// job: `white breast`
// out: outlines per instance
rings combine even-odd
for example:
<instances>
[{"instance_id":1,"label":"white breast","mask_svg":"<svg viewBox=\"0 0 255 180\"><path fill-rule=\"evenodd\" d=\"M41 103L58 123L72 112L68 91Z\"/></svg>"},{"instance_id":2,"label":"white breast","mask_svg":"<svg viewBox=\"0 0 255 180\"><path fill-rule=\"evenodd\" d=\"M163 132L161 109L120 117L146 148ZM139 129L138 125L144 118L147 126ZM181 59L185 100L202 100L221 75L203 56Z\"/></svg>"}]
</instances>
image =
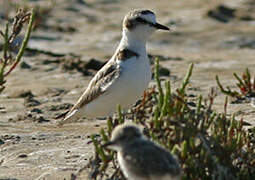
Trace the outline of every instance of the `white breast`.
<instances>
[{"instance_id":1,"label":"white breast","mask_svg":"<svg viewBox=\"0 0 255 180\"><path fill-rule=\"evenodd\" d=\"M102 117L110 115L116 112L117 106L119 105L124 109L129 107L133 104L142 96L143 92L148 86L151 79L151 71L149 61L146 55L145 56L133 57L124 61L119 61L121 69L121 73L119 78L114 82L106 92L90 103L85 106L83 110L86 117L91 118L98 117Z\"/></svg>"},{"instance_id":2,"label":"white breast","mask_svg":"<svg viewBox=\"0 0 255 180\"><path fill-rule=\"evenodd\" d=\"M147 88L149 83L151 79L151 71L148 58L146 57L134 57L124 62L121 65L123 72L121 75L122 82L120 83L122 87L121 88L123 92L120 94L126 98L123 99L128 101L129 97L131 101L136 101L142 95L143 91ZM132 102L130 103L134 103L136 102ZM123 104L125 104L124 101Z\"/></svg>"},{"instance_id":3,"label":"white breast","mask_svg":"<svg viewBox=\"0 0 255 180\"><path fill-rule=\"evenodd\" d=\"M122 157L121 153L119 152L118 151L117 156L118 162L123 173L125 177L129 180L150 180L150 179L142 177L136 175L128 169L125 161Z\"/></svg>"}]
</instances>

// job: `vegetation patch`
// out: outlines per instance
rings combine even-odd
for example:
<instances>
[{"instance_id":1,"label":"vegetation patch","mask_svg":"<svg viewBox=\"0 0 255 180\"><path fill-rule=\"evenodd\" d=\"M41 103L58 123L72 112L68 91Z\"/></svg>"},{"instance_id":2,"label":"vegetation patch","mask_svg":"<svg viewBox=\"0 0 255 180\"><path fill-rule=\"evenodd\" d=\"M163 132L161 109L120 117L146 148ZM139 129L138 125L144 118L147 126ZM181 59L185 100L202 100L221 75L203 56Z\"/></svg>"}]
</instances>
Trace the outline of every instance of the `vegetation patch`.
<instances>
[{"instance_id":1,"label":"vegetation patch","mask_svg":"<svg viewBox=\"0 0 255 180\"><path fill-rule=\"evenodd\" d=\"M88 166L91 170L90 179L124 179L117 162L115 152L102 148L102 144L109 141L112 130L118 125L129 119L143 127L145 135L150 139L158 143L177 156L183 170L182 179L255 179L255 128L244 129L244 120L237 121L234 114L227 116L227 98L224 106L225 110L224 113L218 113L212 109L215 96L213 89L210 94L206 98L199 96L195 105L191 106L190 105L186 89L192 74L193 64L190 65L188 72L180 88L172 92L170 81L166 81L163 86L159 79L159 63L157 59L155 70L155 79L157 83L157 87L149 90L145 93L142 100L133 108L129 114L123 114L119 108L118 117L108 119L106 128L101 129L100 134L91 136L95 151L94 157L92 157ZM72 175L73 180L79 175Z\"/></svg>"},{"instance_id":2,"label":"vegetation patch","mask_svg":"<svg viewBox=\"0 0 255 180\"><path fill-rule=\"evenodd\" d=\"M16 67L19 63L23 55L29 40L32 29L34 19L34 15L33 11L31 12L25 12L21 9L19 9L16 15L15 15L12 27L11 33L9 36L9 26L7 22L4 32L0 30L0 36L3 40L1 51L2 51L2 55L0 58L0 94L5 88L6 78ZM14 58L13 56L11 52L11 51L16 49L17 48L15 45L15 40L20 33L23 27L23 24L28 21L29 19L29 22L27 30L24 38L22 41L21 46L22 47L18 48L18 52L16 56Z\"/></svg>"},{"instance_id":3,"label":"vegetation patch","mask_svg":"<svg viewBox=\"0 0 255 180\"><path fill-rule=\"evenodd\" d=\"M233 99L232 103L239 103L243 102L250 101L250 99L255 97L255 76L252 80L251 75L249 69L247 68L244 73L240 76L239 76L235 73L233 73L233 75L236 79L237 80L236 87L237 90L230 89L230 87L228 87L224 88L222 84L221 84L218 76L216 76L216 80L219 88L220 88L221 92L233 98L234 100Z\"/></svg>"}]
</instances>

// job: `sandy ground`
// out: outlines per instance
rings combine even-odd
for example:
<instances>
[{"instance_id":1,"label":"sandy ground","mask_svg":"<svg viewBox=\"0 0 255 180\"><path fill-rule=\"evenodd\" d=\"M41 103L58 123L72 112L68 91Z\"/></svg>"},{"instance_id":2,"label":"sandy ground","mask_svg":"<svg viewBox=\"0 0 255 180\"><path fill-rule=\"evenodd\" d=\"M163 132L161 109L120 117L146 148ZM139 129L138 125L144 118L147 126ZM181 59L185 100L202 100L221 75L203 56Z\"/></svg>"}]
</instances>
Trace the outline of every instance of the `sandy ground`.
<instances>
[{"instance_id":1,"label":"sandy ground","mask_svg":"<svg viewBox=\"0 0 255 180\"><path fill-rule=\"evenodd\" d=\"M248 11L248 6L243 5L245 1L231 0L225 0L226 5L238 10L233 17L225 18L230 22L224 23L207 16L208 11L225 1L198 0L166 1L144 0L137 1L133 0L126 1L110 0L88 0L86 5L77 0L59 0L52 8L49 14L44 15L43 26L33 32L28 48L40 50L41 52L27 53L23 59L23 63L8 77L5 91L0 96L0 179L30 180L35 179L70 179L72 173L74 173L86 164L93 153L93 149L88 135L98 132L105 124L105 120L88 120L84 119L80 122L70 124L60 128L56 126L55 116L69 108L78 98L84 90L92 76L97 71L90 69L83 72L66 69L73 66L69 61L80 62L88 61L94 58L104 62L108 60L117 46L121 36L121 25L122 19L127 12L135 8L150 8L157 14L158 21L170 27L172 32L157 32L150 39L147 46L149 54L166 56L166 60L160 64L170 70L170 77L163 77L171 80L173 88L179 87L190 63L196 63L189 88L191 93L207 95L212 87L216 87L215 74L219 74L222 84L233 87L236 82L232 75L233 72L242 73L247 66L254 75L255 61L254 57L255 49L255 20L254 11ZM251 107L249 103L229 104L229 113L236 112L238 116L251 124L255 126L255 109ZM214 108L221 112L223 109L224 95L219 92L215 104ZM34 4L39 4L43 7L51 6L48 1L33 1ZM0 28L4 27L4 21L0 18ZM247 14L251 16L250 20L243 19ZM80 178L86 179L86 171ZM0 6L0 14L5 10ZM44 53L41 51L48 51L54 54Z\"/></svg>"}]
</instances>

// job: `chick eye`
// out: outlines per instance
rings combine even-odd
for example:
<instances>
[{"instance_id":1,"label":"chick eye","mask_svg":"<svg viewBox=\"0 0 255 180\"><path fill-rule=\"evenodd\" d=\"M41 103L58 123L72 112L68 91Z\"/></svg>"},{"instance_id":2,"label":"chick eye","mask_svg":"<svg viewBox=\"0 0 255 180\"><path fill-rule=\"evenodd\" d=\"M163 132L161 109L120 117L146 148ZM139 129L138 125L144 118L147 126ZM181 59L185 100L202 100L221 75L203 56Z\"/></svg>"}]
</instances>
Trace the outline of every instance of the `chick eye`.
<instances>
[{"instance_id":1,"label":"chick eye","mask_svg":"<svg viewBox=\"0 0 255 180\"><path fill-rule=\"evenodd\" d=\"M128 136L122 136L118 138L120 139L118 140L122 141L128 138L126 137Z\"/></svg>"}]
</instances>

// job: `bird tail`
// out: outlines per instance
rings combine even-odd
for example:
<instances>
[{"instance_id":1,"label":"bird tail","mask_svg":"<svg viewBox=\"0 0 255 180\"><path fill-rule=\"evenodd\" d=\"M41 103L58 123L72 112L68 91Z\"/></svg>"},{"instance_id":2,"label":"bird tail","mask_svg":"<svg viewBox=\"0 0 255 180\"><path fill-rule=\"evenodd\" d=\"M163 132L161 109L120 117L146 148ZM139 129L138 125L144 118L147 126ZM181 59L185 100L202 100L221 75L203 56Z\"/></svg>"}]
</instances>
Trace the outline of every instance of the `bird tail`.
<instances>
[{"instance_id":1,"label":"bird tail","mask_svg":"<svg viewBox=\"0 0 255 180\"><path fill-rule=\"evenodd\" d=\"M66 112L59 114L58 115L53 118L55 119L61 119L65 117L69 112L71 110L67 110Z\"/></svg>"},{"instance_id":2,"label":"bird tail","mask_svg":"<svg viewBox=\"0 0 255 180\"><path fill-rule=\"evenodd\" d=\"M65 115L64 119L59 122L58 125L59 126L61 126L67 123L69 123L73 122L79 118L79 110L77 109L75 109L68 112L62 114L64 114L63 116Z\"/></svg>"}]
</instances>

